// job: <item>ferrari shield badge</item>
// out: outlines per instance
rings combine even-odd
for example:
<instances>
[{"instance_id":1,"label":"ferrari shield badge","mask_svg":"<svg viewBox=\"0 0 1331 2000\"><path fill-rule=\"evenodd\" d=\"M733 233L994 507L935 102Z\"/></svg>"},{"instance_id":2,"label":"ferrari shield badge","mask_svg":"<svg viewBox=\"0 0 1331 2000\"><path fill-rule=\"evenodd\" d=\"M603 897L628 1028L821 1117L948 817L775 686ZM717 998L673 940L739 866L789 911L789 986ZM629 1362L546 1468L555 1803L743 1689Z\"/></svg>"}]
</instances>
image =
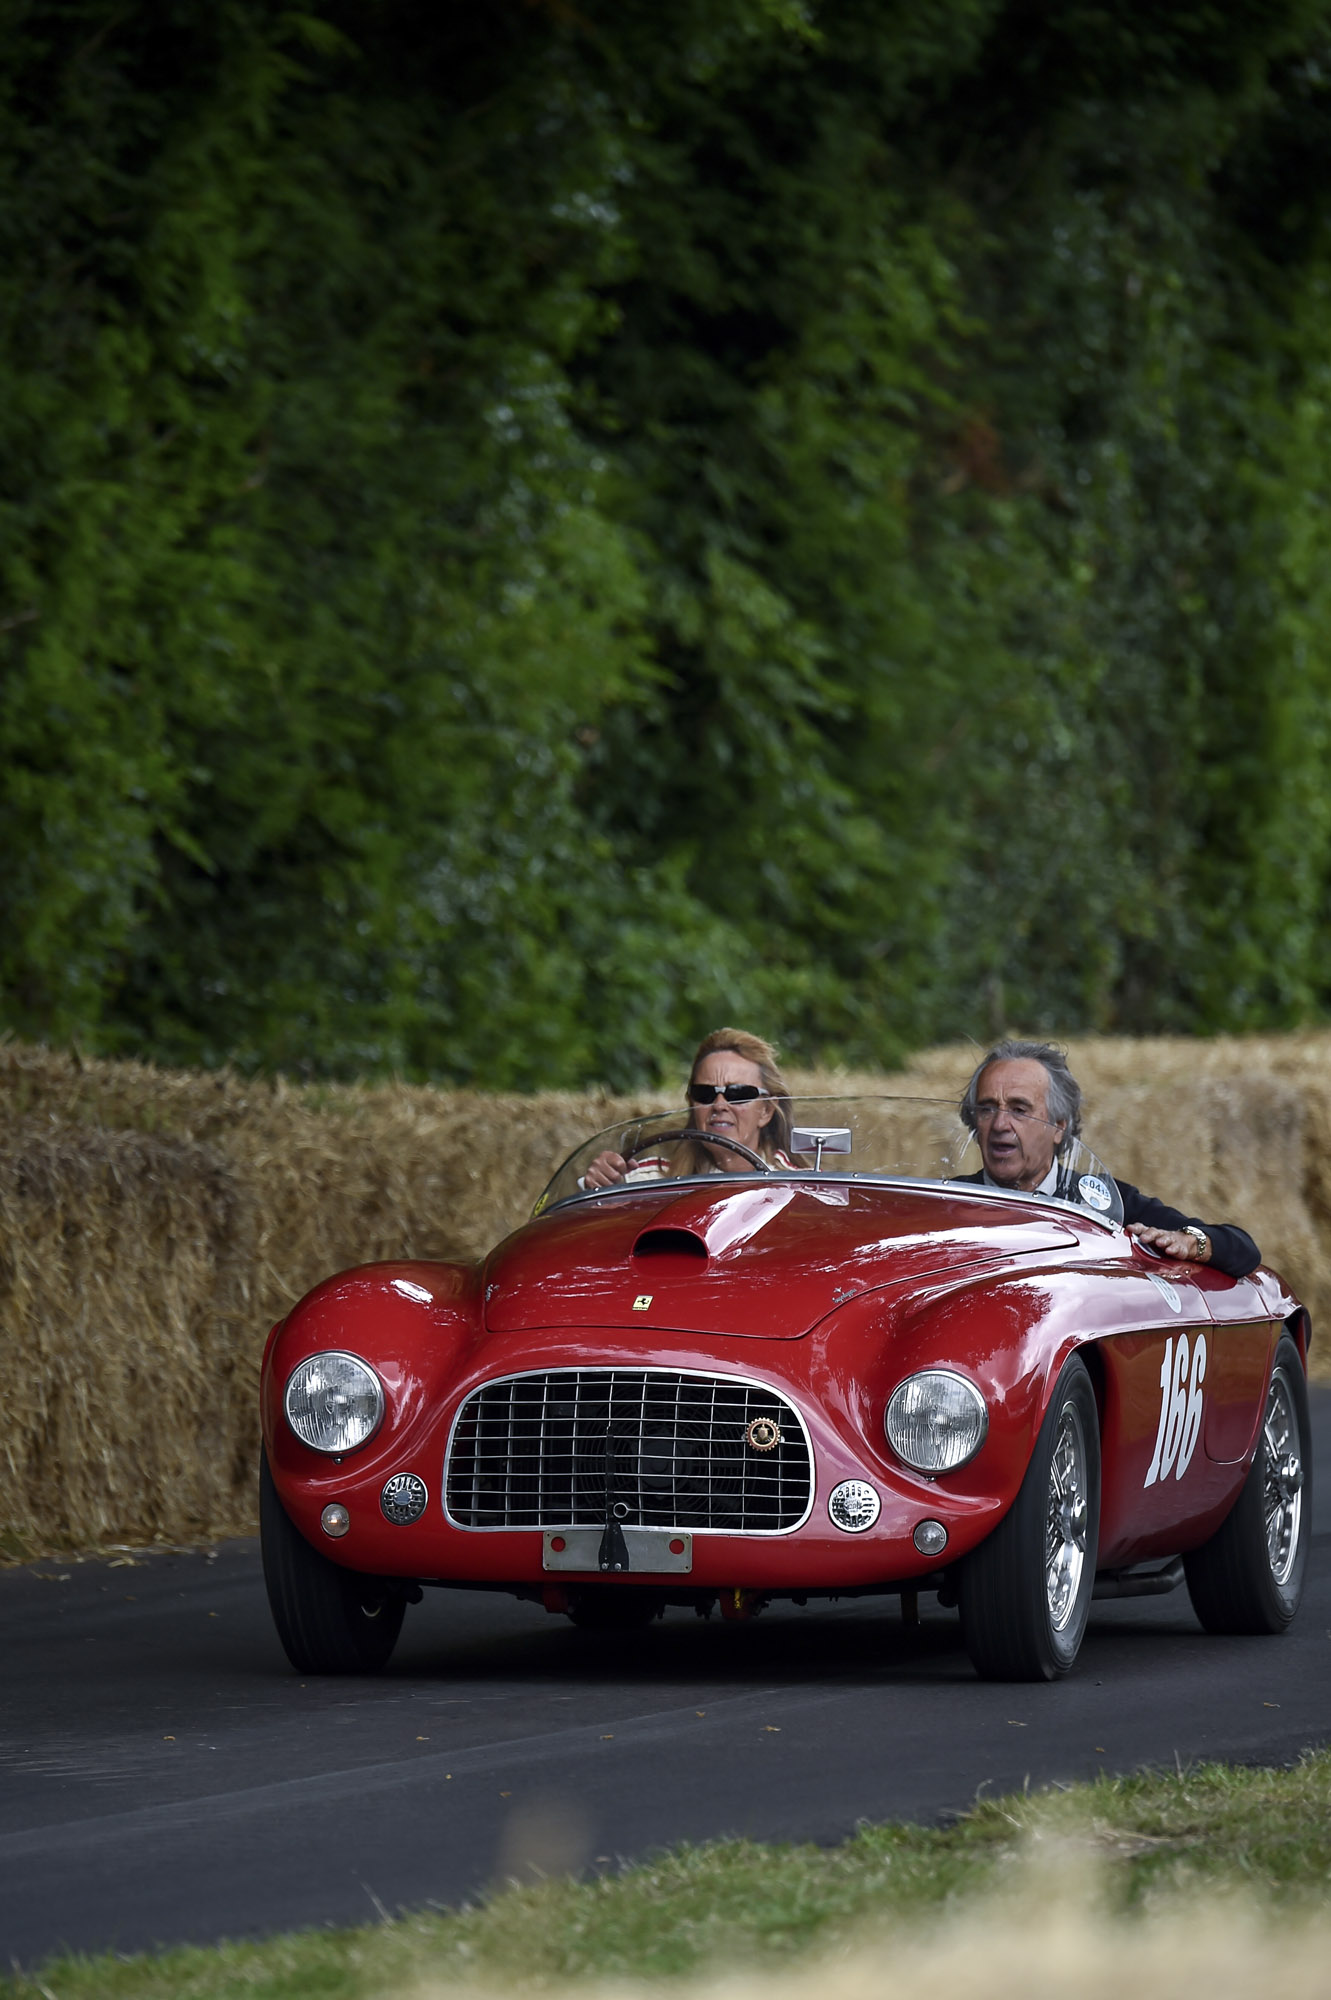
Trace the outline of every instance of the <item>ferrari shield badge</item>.
<instances>
[{"instance_id":1,"label":"ferrari shield badge","mask_svg":"<svg viewBox=\"0 0 1331 2000\"><path fill-rule=\"evenodd\" d=\"M633 1309L636 1313L648 1310L652 1303L654 1295L644 1294L636 1297L633 1303Z\"/></svg>"}]
</instances>

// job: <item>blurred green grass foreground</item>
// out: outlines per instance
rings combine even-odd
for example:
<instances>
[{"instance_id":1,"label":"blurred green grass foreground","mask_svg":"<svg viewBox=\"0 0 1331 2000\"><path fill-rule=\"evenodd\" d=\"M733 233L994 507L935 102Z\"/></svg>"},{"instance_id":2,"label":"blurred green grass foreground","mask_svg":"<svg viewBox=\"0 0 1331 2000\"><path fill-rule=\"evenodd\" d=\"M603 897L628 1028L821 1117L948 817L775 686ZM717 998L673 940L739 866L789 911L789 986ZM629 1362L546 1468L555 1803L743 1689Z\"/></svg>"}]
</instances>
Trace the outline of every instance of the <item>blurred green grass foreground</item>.
<instances>
[{"instance_id":1,"label":"blurred green grass foreground","mask_svg":"<svg viewBox=\"0 0 1331 2000\"><path fill-rule=\"evenodd\" d=\"M867 1827L840 1848L765 1847L738 1841L675 1851L649 1863L588 1880L499 1885L488 1899L455 1913L412 1913L370 1929L297 1933L272 1940L130 1958L65 1959L0 1982L2 2000L365 2000L391 1995L496 1994L597 1987L615 1992L670 1981L671 1990L868 2000L890 1993L1007 1996L1076 1993L1113 2000L1132 1989L1142 2000L1200 1989L1216 2000L1277 1988L1285 2000L1331 1992L1331 1753L1320 1751L1279 1772L1213 1765L983 1803L949 1828Z\"/></svg>"}]
</instances>

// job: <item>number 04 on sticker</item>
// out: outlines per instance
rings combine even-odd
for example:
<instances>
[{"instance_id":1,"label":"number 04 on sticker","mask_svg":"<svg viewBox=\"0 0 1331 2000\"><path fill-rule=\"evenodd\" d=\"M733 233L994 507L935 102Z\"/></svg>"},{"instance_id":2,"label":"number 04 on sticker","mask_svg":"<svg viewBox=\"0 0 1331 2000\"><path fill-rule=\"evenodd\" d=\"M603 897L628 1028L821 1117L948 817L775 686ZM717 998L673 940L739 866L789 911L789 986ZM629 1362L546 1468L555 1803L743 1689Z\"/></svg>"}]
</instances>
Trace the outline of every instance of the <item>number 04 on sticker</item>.
<instances>
[{"instance_id":1,"label":"number 04 on sticker","mask_svg":"<svg viewBox=\"0 0 1331 2000\"><path fill-rule=\"evenodd\" d=\"M1203 1413L1203 1385L1207 1366L1206 1334L1198 1332L1191 1350L1187 1333L1167 1338L1160 1373L1161 1405L1153 1456L1143 1484L1147 1488L1167 1478L1171 1472L1181 1481L1193 1456L1200 1433Z\"/></svg>"}]
</instances>

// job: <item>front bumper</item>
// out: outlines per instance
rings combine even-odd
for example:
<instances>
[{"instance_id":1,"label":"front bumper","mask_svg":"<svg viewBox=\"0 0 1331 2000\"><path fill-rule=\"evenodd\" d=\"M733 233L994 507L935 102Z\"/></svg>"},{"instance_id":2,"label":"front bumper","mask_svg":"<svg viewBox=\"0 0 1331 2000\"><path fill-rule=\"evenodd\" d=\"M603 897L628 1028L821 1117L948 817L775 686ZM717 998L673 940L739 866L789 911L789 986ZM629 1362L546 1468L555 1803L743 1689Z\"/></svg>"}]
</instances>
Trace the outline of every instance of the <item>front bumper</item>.
<instances>
[{"instance_id":1,"label":"front bumper","mask_svg":"<svg viewBox=\"0 0 1331 2000\"><path fill-rule=\"evenodd\" d=\"M811 1512L802 1525L788 1531L761 1535L619 1523L628 1552L628 1570L608 1572L599 1565L605 1524L547 1522L532 1528L462 1529L446 1519L440 1498L442 1457L430 1468L422 1454L405 1453L391 1464L294 1467L280 1448L271 1467L282 1504L307 1540L334 1561L353 1570L428 1582L534 1589L552 1582L575 1583L607 1580L707 1590L743 1589L779 1593L879 1587L919 1579L961 1558L992 1530L1005 1507L1000 1498L950 1492L906 1474L894 1476L878 1465L820 1451L815 1438L815 1488ZM826 1497L840 1481L850 1478L868 1480L880 1496L881 1512L872 1529L853 1534L838 1530L828 1517ZM378 1502L384 1480L402 1470L425 1478L431 1497L421 1518L405 1527L388 1522ZM942 1554L921 1554L912 1536L925 1520L942 1522L949 1539ZM350 1527L335 1540L320 1526L321 1511L332 1502L346 1509Z\"/></svg>"}]
</instances>

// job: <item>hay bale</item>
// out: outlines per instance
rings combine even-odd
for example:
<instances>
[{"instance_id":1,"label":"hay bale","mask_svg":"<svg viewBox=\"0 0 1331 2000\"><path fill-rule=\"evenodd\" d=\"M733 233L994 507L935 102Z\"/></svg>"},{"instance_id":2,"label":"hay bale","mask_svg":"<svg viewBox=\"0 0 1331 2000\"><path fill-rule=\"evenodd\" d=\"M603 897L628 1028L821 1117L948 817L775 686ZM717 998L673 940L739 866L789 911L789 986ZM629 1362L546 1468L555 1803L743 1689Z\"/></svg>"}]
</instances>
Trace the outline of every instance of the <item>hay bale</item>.
<instances>
[{"instance_id":1,"label":"hay bale","mask_svg":"<svg viewBox=\"0 0 1331 2000\"><path fill-rule=\"evenodd\" d=\"M10 1554L34 1547L205 1536L248 1522L255 1457L252 1441L256 1376L239 1277L250 1264L245 1201L227 1164L211 1148L133 1133L47 1133L18 1131L0 1149L0 1369L21 1391L9 1400L0 1469L0 1519Z\"/></svg>"}]
</instances>

